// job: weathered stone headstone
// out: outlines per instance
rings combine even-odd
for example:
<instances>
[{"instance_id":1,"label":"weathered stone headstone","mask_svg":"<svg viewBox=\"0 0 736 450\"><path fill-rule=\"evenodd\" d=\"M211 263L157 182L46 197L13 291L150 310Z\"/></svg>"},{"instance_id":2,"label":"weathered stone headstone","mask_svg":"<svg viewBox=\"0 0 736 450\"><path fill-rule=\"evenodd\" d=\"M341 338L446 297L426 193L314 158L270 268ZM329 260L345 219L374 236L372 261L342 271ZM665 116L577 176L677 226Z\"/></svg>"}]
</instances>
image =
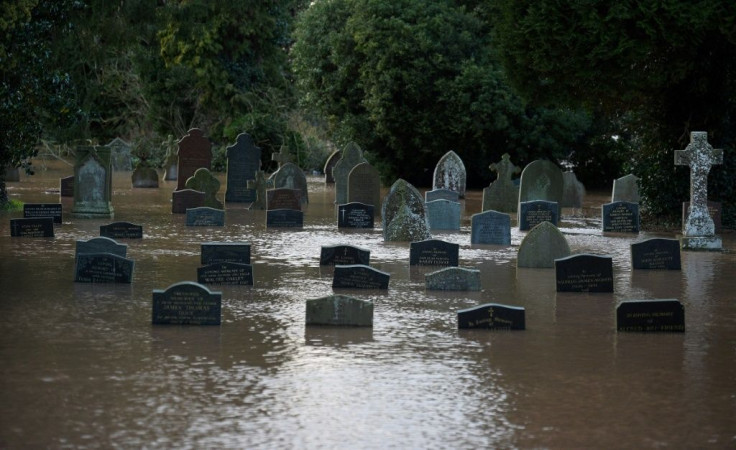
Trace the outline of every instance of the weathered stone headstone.
<instances>
[{"instance_id":1,"label":"weathered stone headstone","mask_svg":"<svg viewBox=\"0 0 736 450\"><path fill-rule=\"evenodd\" d=\"M302 211L290 209L267 210L266 225L267 228L303 228L303 217L304 213Z\"/></svg>"},{"instance_id":2,"label":"weathered stone headstone","mask_svg":"<svg viewBox=\"0 0 736 450\"><path fill-rule=\"evenodd\" d=\"M640 242L631 244L631 261L632 269L653 269L676 270L681 270L681 258L679 241L675 239L653 238Z\"/></svg>"},{"instance_id":3,"label":"weathered stone headstone","mask_svg":"<svg viewBox=\"0 0 736 450\"><path fill-rule=\"evenodd\" d=\"M247 183L248 189L252 189L255 194L255 198L249 209L256 210L267 210L267 180L263 171L260 170L255 173L255 180L249 180Z\"/></svg>"},{"instance_id":4,"label":"weathered stone headstone","mask_svg":"<svg viewBox=\"0 0 736 450\"><path fill-rule=\"evenodd\" d=\"M213 292L203 285L192 282L181 282L170 286L165 290L153 290L152 311L152 324L159 324L221 325L221 304L222 296L221 292Z\"/></svg>"},{"instance_id":5,"label":"weathered stone headstone","mask_svg":"<svg viewBox=\"0 0 736 450\"><path fill-rule=\"evenodd\" d=\"M277 162L279 168L288 163L293 163L293 157L287 146L281 146L279 153L272 153L271 160Z\"/></svg>"},{"instance_id":6,"label":"weathered stone headstone","mask_svg":"<svg viewBox=\"0 0 736 450\"><path fill-rule=\"evenodd\" d=\"M525 330L525 309L522 307L517 307L492 303L489 303L471 308L457 311L459 329L482 329L505 330Z\"/></svg>"},{"instance_id":7,"label":"weathered stone headstone","mask_svg":"<svg viewBox=\"0 0 736 450\"><path fill-rule=\"evenodd\" d=\"M529 230L541 223L545 221L549 222L556 226L558 225L559 211L558 203L542 200L528 201L519 203L519 215L518 213L519 230Z\"/></svg>"},{"instance_id":8,"label":"weathered stone headstone","mask_svg":"<svg viewBox=\"0 0 736 450\"><path fill-rule=\"evenodd\" d=\"M458 266L459 254L459 245L435 239L424 240L410 243L410 265L443 266Z\"/></svg>"},{"instance_id":9,"label":"weathered stone headstone","mask_svg":"<svg viewBox=\"0 0 736 450\"><path fill-rule=\"evenodd\" d=\"M209 242L201 244L201 264L206 265L218 263L230 262L244 264L250 264L251 245L249 243L239 242Z\"/></svg>"},{"instance_id":10,"label":"weathered stone headstone","mask_svg":"<svg viewBox=\"0 0 736 450\"><path fill-rule=\"evenodd\" d=\"M425 192L425 204L435 200L448 200L454 202L459 202L459 194L458 192L446 189L436 189Z\"/></svg>"},{"instance_id":11,"label":"weathered stone headstone","mask_svg":"<svg viewBox=\"0 0 736 450\"><path fill-rule=\"evenodd\" d=\"M427 290L462 291L481 291L481 281L480 270L456 267L447 267L431 273L425 274L425 286Z\"/></svg>"},{"instance_id":12,"label":"weathered stone headstone","mask_svg":"<svg viewBox=\"0 0 736 450\"><path fill-rule=\"evenodd\" d=\"M554 225L549 222L545 221L536 226L525 236L520 245L517 257L517 267L522 268L551 268L555 267L555 260L569 256L571 252L568 242L559 230Z\"/></svg>"},{"instance_id":13,"label":"weathered stone headstone","mask_svg":"<svg viewBox=\"0 0 736 450\"><path fill-rule=\"evenodd\" d=\"M689 145L683 150L675 150L675 165L686 165L690 167L690 205L688 217L683 224L683 235L681 239L681 245L683 249L694 250L719 250L723 247L721 238L715 234L715 226L708 209L707 179L712 165L723 164L723 150L713 148L707 141L707 132L691 132Z\"/></svg>"},{"instance_id":14,"label":"weathered stone headstone","mask_svg":"<svg viewBox=\"0 0 736 450\"><path fill-rule=\"evenodd\" d=\"M570 171L563 172L563 194L561 207L575 208L577 209L582 208L584 198L586 191L584 186L577 178L574 172Z\"/></svg>"},{"instance_id":15,"label":"weathered stone headstone","mask_svg":"<svg viewBox=\"0 0 736 450\"><path fill-rule=\"evenodd\" d=\"M74 175L66 177L60 179L60 197L74 197Z\"/></svg>"},{"instance_id":16,"label":"weathered stone headstone","mask_svg":"<svg viewBox=\"0 0 736 450\"><path fill-rule=\"evenodd\" d=\"M260 170L261 164L261 149L255 145L251 136L246 133L240 133L236 139L236 143L226 148L227 156L227 174L225 198L225 202L230 202L251 203L255 201L256 192L254 188L249 188L248 181L256 179L256 172Z\"/></svg>"},{"instance_id":17,"label":"weathered stone headstone","mask_svg":"<svg viewBox=\"0 0 736 450\"><path fill-rule=\"evenodd\" d=\"M637 203L623 202L615 202L602 205L602 227L604 232L634 233L638 233L640 221L639 216L639 206Z\"/></svg>"},{"instance_id":18,"label":"weathered stone headstone","mask_svg":"<svg viewBox=\"0 0 736 450\"><path fill-rule=\"evenodd\" d=\"M431 231L448 230L460 230L461 207L460 203L442 199L427 202L425 205L428 223Z\"/></svg>"},{"instance_id":19,"label":"weathered stone headstone","mask_svg":"<svg viewBox=\"0 0 736 450\"><path fill-rule=\"evenodd\" d=\"M111 168L115 171L128 171L132 170L131 154L132 146L121 138L117 137L105 146L111 149Z\"/></svg>"},{"instance_id":20,"label":"weathered stone headstone","mask_svg":"<svg viewBox=\"0 0 736 450\"><path fill-rule=\"evenodd\" d=\"M207 168L200 168L195 171L193 176L186 180L185 184L186 188L205 193L204 206L216 209L223 209L223 203L219 201L216 197L220 187L220 182Z\"/></svg>"},{"instance_id":21,"label":"weathered stone headstone","mask_svg":"<svg viewBox=\"0 0 736 450\"><path fill-rule=\"evenodd\" d=\"M185 189L187 180L194 175L198 168L211 169L212 153L212 145L208 138L205 137L203 131L197 128L192 128L178 143L178 147L177 186L177 190Z\"/></svg>"},{"instance_id":22,"label":"weathered stone headstone","mask_svg":"<svg viewBox=\"0 0 736 450\"><path fill-rule=\"evenodd\" d=\"M283 164L282 164L278 171L273 174L272 176L274 184L274 188L280 188L295 189L301 191L301 201L302 205L308 204L308 191L306 178L302 170L293 163L288 162Z\"/></svg>"},{"instance_id":23,"label":"weathered stone headstone","mask_svg":"<svg viewBox=\"0 0 736 450\"><path fill-rule=\"evenodd\" d=\"M88 218L96 218L111 217L113 213L113 208L111 204L112 186L112 177L110 165L110 148L100 146L96 147L88 146L77 147L75 168L74 199L72 214L76 216Z\"/></svg>"},{"instance_id":24,"label":"weathered stone headstone","mask_svg":"<svg viewBox=\"0 0 736 450\"><path fill-rule=\"evenodd\" d=\"M519 187L512 182L512 175L522 172L520 168L511 163L509 154L505 153L502 157L502 161L488 166L491 170L497 172L497 176L496 180L483 190L482 211L493 210L500 212L517 212L519 195Z\"/></svg>"},{"instance_id":25,"label":"weathered stone headstone","mask_svg":"<svg viewBox=\"0 0 736 450\"><path fill-rule=\"evenodd\" d=\"M347 245L337 245L333 246L321 246L320 265L369 265L370 261L370 251L368 250L353 246Z\"/></svg>"},{"instance_id":26,"label":"weathered stone headstone","mask_svg":"<svg viewBox=\"0 0 736 450\"><path fill-rule=\"evenodd\" d=\"M187 209L202 207L205 205L205 193L191 189L176 190L172 194L172 213L177 214L185 214Z\"/></svg>"},{"instance_id":27,"label":"weathered stone headstone","mask_svg":"<svg viewBox=\"0 0 736 450\"><path fill-rule=\"evenodd\" d=\"M557 292L613 292L613 274L612 257L587 254L578 254L555 260L556 278L556 282Z\"/></svg>"},{"instance_id":28,"label":"weathered stone headstone","mask_svg":"<svg viewBox=\"0 0 736 450\"><path fill-rule=\"evenodd\" d=\"M715 233L718 233L722 231L722 202L708 201L707 204L708 211L712 220L713 220ZM682 202L682 223L685 224L687 220L689 213L690 202Z\"/></svg>"},{"instance_id":29,"label":"weathered stone headstone","mask_svg":"<svg viewBox=\"0 0 736 450\"><path fill-rule=\"evenodd\" d=\"M191 208L186 210L186 226L224 226L225 222L225 211L221 209L217 209L204 206L206 207Z\"/></svg>"},{"instance_id":30,"label":"weathered stone headstone","mask_svg":"<svg viewBox=\"0 0 736 450\"><path fill-rule=\"evenodd\" d=\"M131 283L134 265L134 261L118 255L110 253L81 253L77 255L75 263L75 282L98 283Z\"/></svg>"},{"instance_id":31,"label":"weathered stone headstone","mask_svg":"<svg viewBox=\"0 0 736 450\"><path fill-rule=\"evenodd\" d=\"M230 262L221 262L206 265L197 269L197 281L201 284L216 284L239 285L253 285L253 269L250 264L246 264Z\"/></svg>"},{"instance_id":32,"label":"weathered stone headstone","mask_svg":"<svg viewBox=\"0 0 736 450\"><path fill-rule=\"evenodd\" d=\"M301 191L297 189L283 188L278 188L276 189L270 189L266 191L267 201L267 210L284 209L301 210Z\"/></svg>"},{"instance_id":33,"label":"weathered stone headstone","mask_svg":"<svg viewBox=\"0 0 736 450\"><path fill-rule=\"evenodd\" d=\"M471 216L471 244L511 245L511 241L510 224L511 220L510 215L490 210Z\"/></svg>"},{"instance_id":34,"label":"weathered stone headstone","mask_svg":"<svg viewBox=\"0 0 736 450\"><path fill-rule=\"evenodd\" d=\"M639 178L631 174L625 176L614 180L613 184L612 197L611 202L624 201L634 203L640 203L640 197L638 187L638 182Z\"/></svg>"},{"instance_id":35,"label":"weathered stone headstone","mask_svg":"<svg viewBox=\"0 0 736 450\"><path fill-rule=\"evenodd\" d=\"M76 242L75 258L82 254L91 254L108 253L123 257L127 257L127 244L119 244L113 239L106 237L97 237L86 241L80 240Z\"/></svg>"},{"instance_id":36,"label":"weathered stone headstone","mask_svg":"<svg viewBox=\"0 0 736 450\"><path fill-rule=\"evenodd\" d=\"M10 225L11 237L54 237L54 223L52 217L42 217L38 218L28 218L10 219Z\"/></svg>"},{"instance_id":37,"label":"weathered stone headstone","mask_svg":"<svg viewBox=\"0 0 736 450\"><path fill-rule=\"evenodd\" d=\"M27 203L23 205L23 218L32 218L51 217L55 224L62 224L62 218L63 216L61 204L35 204Z\"/></svg>"},{"instance_id":38,"label":"weathered stone headstone","mask_svg":"<svg viewBox=\"0 0 736 450\"><path fill-rule=\"evenodd\" d=\"M165 157L163 165L164 171L163 179L166 181L177 180L178 176L177 169L178 171L178 144L172 135L168 135L167 140L162 142L161 145L164 149L165 153Z\"/></svg>"},{"instance_id":39,"label":"weathered stone headstone","mask_svg":"<svg viewBox=\"0 0 736 450\"><path fill-rule=\"evenodd\" d=\"M683 305L677 299L653 299L651 300L631 300L620 302L616 309L617 332L685 332L685 314Z\"/></svg>"},{"instance_id":40,"label":"weathered stone headstone","mask_svg":"<svg viewBox=\"0 0 736 450\"><path fill-rule=\"evenodd\" d=\"M334 167L342 156L342 150L336 150L328 157L324 167L325 181L326 184L334 184L335 182L333 172Z\"/></svg>"},{"instance_id":41,"label":"weathered stone headstone","mask_svg":"<svg viewBox=\"0 0 736 450\"><path fill-rule=\"evenodd\" d=\"M133 188L159 188L159 177L158 173L155 168L149 167L137 167L131 175L131 180Z\"/></svg>"},{"instance_id":42,"label":"weathered stone headstone","mask_svg":"<svg viewBox=\"0 0 736 450\"><path fill-rule=\"evenodd\" d=\"M382 224L384 241L416 241L425 240L431 237L424 204L421 195L414 186L402 179L398 179L392 186L384 199L382 207Z\"/></svg>"},{"instance_id":43,"label":"weathered stone headstone","mask_svg":"<svg viewBox=\"0 0 736 450\"><path fill-rule=\"evenodd\" d=\"M19 182L20 180L20 172L18 168L9 165L5 167L4 181L9 182Z\"/></svg>"},{"instance_id":44,"label":"weathered stone headstone","mask_svg":"<svg viewBox=\"0 0 736 450\"><path fill-rule=\"evenodd\" d=\"M360 163L354 167L349 173L348 178L347 197L348 203L362 203L378 207L380 204L380 195L381 185L380 176L377 170L367 163Z\"/></svg>"},{"instance_id":45,"label":"weathered stone headstone","mask_svg":"<svg viewBox=\"0 0 736 450\"><path fill-rule=\"evenodd\" d=\"M335 203L340 204L348 203L348 177L353 168L359 164L368 162L363 156L362 151L356 143L350 142L342 152L342 156L335 166L332 171L335 182Z\"/></svg>"},{"instance_id":46,"label":"weathered stone headstone","mask_svg":"<svg viewBox=\"0 0 736 450\"><path fill-rule=\"evenodd\" d=\"M141 239L143 236L143 227L140 225L136 225L129 222L116 222L109 224L100 226L100 236L115 239Z\"/></svg>"},{"instance_id":47,"label":"weathered stone headstone","mask_svg":"<svg viewBox=\"0 0 736 450\"><path fill-rule=\"evenodd\" d=\"M564 183L562 173L558 166L549 161L543 160L535 160L526 166L522 172L519 190L519 204L523 202L541 200L555 202L559 205L562 201L563 187Z\"/></svg>"},{"instance_id":48,"label":"weathered stone headstone","mask_svg":"<svg viewBox=\"0 0 736 450\"><path fill-rule=\"evenodd\" d=\"M354 326L372 327L373 323L373 303L369 301L361 300L351 297L340 295L332 295L306 301L306 316L305 321L306 325Z\"/></svg>"},{"instance_id":49,"label":"weathered stone headstone","mask_svg":"<svg viewBox=\"0 0 736 450\"><path fill-rule=\"evenodd\" d=\"M338 206L338 228L374 228L374 206L361 203L349 203Z\"/></svg>"},{"instance_id":50,"label":"weathered stone headstone","mask_svg":"<svg viewBox=\"0 0 736 450\"><path fill-rule=\"evenodd\" d=\"M433 189L447 189L457 192L460 197L464 199L466 187L466 170L463 161L455 152L451 150L446 153L439 161L434 169L433 178Z\"/></svg>"},{"instance_id":51,"label":"weathered stone headstone","mask_svg":"<svg viewBox=\"0 0 736 450\"><path fill-rule=\"evenodd\" d=\"M390 274L365 265L335 265L332 288L339 288L366 289L379 289L384 290L388 289Z\"/></svg>"}]
</instances>

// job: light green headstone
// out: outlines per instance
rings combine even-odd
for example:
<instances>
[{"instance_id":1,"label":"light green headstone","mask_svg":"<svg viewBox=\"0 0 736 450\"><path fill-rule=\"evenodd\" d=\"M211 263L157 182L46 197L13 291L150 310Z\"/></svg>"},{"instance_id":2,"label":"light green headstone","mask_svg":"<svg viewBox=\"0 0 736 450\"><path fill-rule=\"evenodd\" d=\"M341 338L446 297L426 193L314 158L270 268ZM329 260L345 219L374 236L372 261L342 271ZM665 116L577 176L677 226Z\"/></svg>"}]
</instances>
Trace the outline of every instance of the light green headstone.
<instances>
[{"instance_id":1,"label":"light green headstone","mask_svg":"<svg viewBox=\"0 0 736 450\"><path fill-rule=\"evenodd\" d=\"M545 221L531 229L522 241L518 252L517 261L517 267L524 268L554 268L554 260L569 256L571 252L569 245L565 237L554 225L549 222Z\"/></svg>"}]
</instances>

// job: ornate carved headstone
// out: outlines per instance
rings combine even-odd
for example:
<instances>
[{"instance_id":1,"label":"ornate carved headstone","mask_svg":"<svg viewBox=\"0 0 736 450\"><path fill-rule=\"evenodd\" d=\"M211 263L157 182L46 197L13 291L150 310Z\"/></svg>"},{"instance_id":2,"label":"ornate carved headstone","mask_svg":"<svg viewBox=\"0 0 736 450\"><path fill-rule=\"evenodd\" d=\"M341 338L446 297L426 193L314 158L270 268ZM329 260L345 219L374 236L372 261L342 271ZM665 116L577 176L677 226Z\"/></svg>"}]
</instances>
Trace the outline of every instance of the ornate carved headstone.
<instances>
[{"instance_id":1,"label":"ornate carved headstone","mask_svg":"<svg viewBox=\"0 0 736 450\"><path fill-rule=\"evenodd\" d=\"M237 136L236 143L227 147L227 178L226 185L225 202L234 202L251 203L255 201L256 194L255 189L249 187L248 181L256 179L256 172L260 170L261 164L261 149L255 145L250 135L246 133L242 133Z\"/></svg>"},{"instance_id":2,"label":"ornate carved headstone","mask_svg":"<svg viewBox=\"0 0 736 450\"><path fill-rule=\"evenodd\" d=\"M75 170L73 215L81 217L94 218L110 218L113 214L113 209L111 204L112 186L112 177L110 163L110 148L105 146L85 146L77 148Z\"/></svg>"},{"instance_id":3,"label":"ornate carved headstone","mask_svg":"<svg viewBox=\"0 0 736 450\"><path fill-rule=\"evenodd\" d=\"M536 226L525 236L520 245L517 257L517 267L522 268L554 268L556 259L563 258L569 256L571 252L568 242L559 230L554 225L549 222L545 221Z\"/></svg>"},{"instance_id":4,"label":"ornate carved headstone","mask_svg":"<svg viewBox=\"0 0 736 450\"><path fill-rule=\"evenodd\" d=\"M362 151L356 143L350 142L342 152L342 156L333 169L333 175L335 182L335 195L337 204L341 204L348 203L348 177L353 168L357 165L368 161L363 156Z\"/></svg>"},{"instance_id":5,"label":"ornate carved headstone","mask_svg":"<svg viewBox=\"0 0 736 450\"><path fill-rule=\"evenodd\" d=\"M296 189L301 191L301 201L302 205L308 204L308 197L307 180L302 170L294 164L289 162L285 162L281 166L271 177L273 180L273 188L281 188Z\"/></svg>"},{"instance_id":6,"label":"ornate carved headstone","mask_svg":"<svg viewBox=\"0 0 736 450\"><path fill-rule=\"evenodd\" d=\"M132 145L118 137L106 145L111 151L111 166L114 171L130 171L132 168L131 155Z\"/></svg>"},{"instance_id":7,"label":"ornate carved headstone","mask_svg":"<svg viewBox=\"0 0 736 450\"><path fill-rule=\"evenodd\" d=\"M349 203L360 203L372 205L377 208L380 204L380 193L381 185L380 176L377 170L368 163L362 163L357 165L349 172L348 179L348 183L347 198Z\"/></svg>"},{"instance_id":8,"label":"ornate carved headstone","mask_svg":"<svg viewBox=\"0 0 736 450\"><path fill-rule=\"evenodd\" d=\"M544 200L557 203L558 205L562 202L563 186L563 178L562 173L558 166L549 161L543 160L535 160L526 166L522 172L519 190L519 203L524 202L538 200Z\"/></svg>"},{"instance_id":9,"label":"ornate carved headstone","mask_svg":"<svg viewBox=\"0 0 736 450\"><path fill-rule=\"evenodd\" d=\"M216 209L223 209L223 203L219 201L216 197L220 187L220 182L207 168L199 168L194 172L193 176L186 180L186 188L205 193L204 206Z\"/></svg>"},{"instance_id":10,"label":"ornate carved headstone","mask_svg":"<svg viewBox=\"0 0 736 450\"><path fill-rule=\"evenodd\" d=\"M434 169L433 178L433 189L447 189L457 192L460 197L464 199L466 187L466 170L463 161L455 152L451 150L446 153L439 161Z\"/></svg>"},{"instance_id":11,"label":"ornate carved headstone","mask_svg":"<svg viewBox=\"0 0 736 450\"><path fill-rule=\"evenodd\" d=\"M612 194L612 198L611 202L624 201L634 203L639 203L640 199L638 188L638 182L639 178L631 174L625 176L614 180Z\"/></svg>"},{"instance_id":12,"label":"ornate carved headstone","mask_svg":"<svg viewBox=\"0 0 736 450\"><path fill-rule=\"evenodd\" d=\"M178 147L177 186L177 190L184 189L188 179L193 176L196 170L200 168L211 169L212 152L211 149L212 145L208 138L205 137L203 131L197 128L192 128L178 143Z\"/></svg>"},{"instance_id":13,"label":"ornate carved headstone","mask_svg":"<svg viewBox=\"0 0 736 450\"><path fill-rule=\"evenodd\" d=\"M521 172L521 168L511 163L509 154L507 153L502 156L502 160L497 163L492 164L488 167L497 173L497 179L483 190L482 211L493 210L501 212L517 212L519 193L519 187L514 184L512 180L512 175L517 174Z\"/></svg>"},{"instance_id":14,"label":"ornate carved headstone","mask_svg":"<svg viewBox=\"0 0 736 450\"><path fill-rule=\"evenodd\" d=\"M426 216L425 206L421 195L414 186L402 179L398 179L392 186L388 194L384 199L382 207L382 224L384 241L419 241L429 239L431 236Z\"/></svg>"}]
</instances>

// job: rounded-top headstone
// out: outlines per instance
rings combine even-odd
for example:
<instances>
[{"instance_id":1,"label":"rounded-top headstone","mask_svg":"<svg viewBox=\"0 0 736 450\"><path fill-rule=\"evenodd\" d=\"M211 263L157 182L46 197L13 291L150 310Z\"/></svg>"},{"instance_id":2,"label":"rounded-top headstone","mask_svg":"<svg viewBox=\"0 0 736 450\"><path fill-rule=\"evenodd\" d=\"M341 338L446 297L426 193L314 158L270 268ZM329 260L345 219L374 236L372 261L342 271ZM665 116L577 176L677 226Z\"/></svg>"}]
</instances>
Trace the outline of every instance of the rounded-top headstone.
<instances>
[{"instance_id":1,"label":"rounded-top headstone","mask_svg":"<svg viewBox=\"0 0 736 450\"><path fill-rule=\"evenodd\" d=\"M355 166L368 161L363 157L363 152L355 142L350 142L342 152L342 156L334 167L332 172L335 183L335 200L337 204L343 204L348 202L347 196L348 186L348 178L350 173Z\"/></svg>"},{"instance_id":2,"label":"rounded-top headstone","mask_svg":"<svg viewBox=\"0 0 736 450\"><path fill-rule=\"evenodd\" d=\"M433 176L433 189L446 189L458 192L459 196L464 198L466 187L466 169L462 160L453 150L449 151L440 159L435 168Z\"/></svg>"},{"instance_id":3,"label":"rounded-top headstone","mask_svg":"<svg viewBox=\"0 0 736 450\"><path fill-rule=\"evenodd\" d=\"M517 267L530 268L555 268L554 260L569 256L571 252L569 245L566 239L559 229L549 222L545 221L536 226L525 236L520 245L517 258Z\"/></svg>"},{"instance_id":4,"label":"rounded-top headstone","mask_svg":"<svg viewBox=\"0 0 736 450\"><path fill-rule=\"evenodd\" d=\"M562 172L557 165L549 161L543 160L535 160L527 165L522 172L519 193L519 203L529 201L538 200L542 200L554 202L561 204L563 199L563 187L564 185Z\"/></svg>"}]
</instances>

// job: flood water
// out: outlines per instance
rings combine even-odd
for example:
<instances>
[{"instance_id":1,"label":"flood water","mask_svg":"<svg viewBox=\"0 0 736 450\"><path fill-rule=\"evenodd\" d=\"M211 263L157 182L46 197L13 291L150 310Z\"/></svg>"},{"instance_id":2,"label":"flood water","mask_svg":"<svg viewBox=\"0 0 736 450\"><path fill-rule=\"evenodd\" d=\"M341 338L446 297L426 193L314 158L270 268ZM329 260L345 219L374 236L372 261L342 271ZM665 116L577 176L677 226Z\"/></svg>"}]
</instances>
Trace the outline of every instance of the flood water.
<instances>
[{"instance_id":1,"label":"flood water","mask_svg":"<svg viewBox=\"0 0 736 450\"><path fill-rule=\"evenodd\" d=\"M587 196L584 218L564 216L560 226L574 252L612 255L615 294L555 293L554 269L516 269L516 253L524 233L512 228L512 247L470 245L470 215L481 211L481 192L471 192L465 201L461 231L433 235L460 245L460 266L481 269L483 291L444 293L424 290L424 274L437 268L409 268L409 243L383 243L379 220L374 231L338 231L334 213L334 189L312 178L303 231L265 229L265 213L228 204L225 227L186 227L184 216L169 213L174 181L162 183L160 189L131 189L129 173L115 173L113 192L114 220L144 225L143 240L123 240L135 265L132 285L73 283L75 241L99 237L99 226L113 221L72 218L71 199L63 198L64 220L53 238L10 238L9 219L19 213L0 215L0 448L9 448L529 448L736 448L736 236L724 231L724 253L682 252L682 271L631 271L629 247L632 242L674 234L601 235L599 206L609 200L605 194ZM221 327L151 326L152 291L182 281L195 281L202 241L251 242L254 287L209 286L223 294ZM305 300L332 294L332 269L318 266L321 245L353 244L371 250L371 265L391 275L389 291L347 291L375 304L373 329L305 327ZM616 333L614 308L619 300L677 298L685 305L686 332L677 334ZM458 331L455 311L488 302L526 307L525 332ZM59 178L73 174L71 166L56 162L36 175L8 185L11 197L29 203L59 203Z\"/></svg>"}]
</instances>

